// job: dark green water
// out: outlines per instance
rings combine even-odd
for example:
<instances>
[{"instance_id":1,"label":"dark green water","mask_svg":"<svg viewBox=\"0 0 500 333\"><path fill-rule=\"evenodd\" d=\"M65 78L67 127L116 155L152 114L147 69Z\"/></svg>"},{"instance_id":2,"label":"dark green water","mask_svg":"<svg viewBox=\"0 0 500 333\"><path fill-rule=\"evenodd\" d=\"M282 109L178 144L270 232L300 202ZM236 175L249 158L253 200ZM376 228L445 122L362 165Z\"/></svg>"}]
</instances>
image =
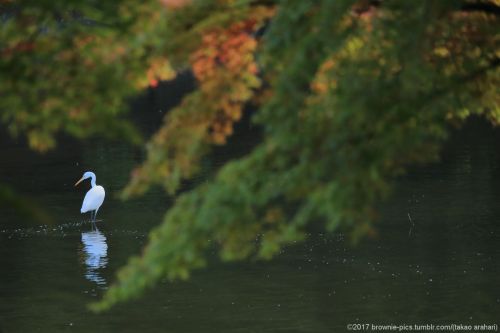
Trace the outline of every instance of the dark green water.
<instances>
[{"instance_id":1,"label":"dark green water","mask_svg":"<svg viewBox=\"0 0 500 333\"><path fill-rule=\"evenodd\" d=\"M500 134L481 122L474 122L454 135L439 164L414 169L399 181L393 198L383 207L376 238L365 240L353 249L342 235L327 236L313 232L307 242L286 250L281 256L270 262L217 264L197 273L187 282L163 283L140 299L116 307L107 313L96 315L86 310L87 303L98 300L113 280L115 271L126 263L128 256L141 252L148 230L158 223L170 201L158 191L133 201L121 202L115 196L126 183L130 169L141 160L139 155L125 144L97 141L81 145L64 140L56 151L44 156L34 155L21 145L5 140L1 143L0 178L43 205L55 218L53 225L41 226L29 222L5 208L0 215L0 332L322 332L344 332L348 323L409 324L467 324L500 323L500 150ZM107 196L99 215L98 231L92 231L78 211L88 184L76 189L72 186L86 169L96 171L97 182L106 188Z\"/></svg>"}]
</instances>

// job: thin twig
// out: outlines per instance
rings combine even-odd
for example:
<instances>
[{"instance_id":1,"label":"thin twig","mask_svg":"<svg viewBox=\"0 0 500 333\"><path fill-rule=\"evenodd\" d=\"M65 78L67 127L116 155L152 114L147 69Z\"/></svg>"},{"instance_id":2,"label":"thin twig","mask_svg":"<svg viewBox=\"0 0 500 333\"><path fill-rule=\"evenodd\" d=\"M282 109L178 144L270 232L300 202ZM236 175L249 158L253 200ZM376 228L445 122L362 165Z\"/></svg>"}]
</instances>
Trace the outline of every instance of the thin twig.
<instances>
[{"instance_id":1,"label":"thin twig","mask_svg":"<svg viewBox=\"0 0 500 333\"><path fill-rule=\"evenodd\" d=\"M408 213L408 217L409 221L411 224L409 231L408 237L409 236L410 238L411 232L412 230L415 225L411 218L409 211Z\"/></svg>"}]
</instances>

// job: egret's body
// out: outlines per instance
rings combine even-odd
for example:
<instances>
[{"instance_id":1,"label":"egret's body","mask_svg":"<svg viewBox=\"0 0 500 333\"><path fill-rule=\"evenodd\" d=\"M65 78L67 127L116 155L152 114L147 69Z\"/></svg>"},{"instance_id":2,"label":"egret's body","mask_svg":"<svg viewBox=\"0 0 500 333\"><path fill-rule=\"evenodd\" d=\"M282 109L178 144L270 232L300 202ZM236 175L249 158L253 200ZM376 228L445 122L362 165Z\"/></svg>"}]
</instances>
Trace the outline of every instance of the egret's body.
<instances>
[{"instance_id":1,"label":"egret's body","mask_svg":"<svg viewBox=\"0 0 500 333\"><path fill-rule=\"evenodd\" d=\"M82 181L86 179L91 178L91 188L86 194L83 201L81 209L82 214L87 212L91 212L91 220L95 221L96 214L103 202L105 197L105 191L103 187L99 185L96 185L96 175L92 172L85 172L83 176L75 185L76 186Z\"/></svg>"}]
</instances>

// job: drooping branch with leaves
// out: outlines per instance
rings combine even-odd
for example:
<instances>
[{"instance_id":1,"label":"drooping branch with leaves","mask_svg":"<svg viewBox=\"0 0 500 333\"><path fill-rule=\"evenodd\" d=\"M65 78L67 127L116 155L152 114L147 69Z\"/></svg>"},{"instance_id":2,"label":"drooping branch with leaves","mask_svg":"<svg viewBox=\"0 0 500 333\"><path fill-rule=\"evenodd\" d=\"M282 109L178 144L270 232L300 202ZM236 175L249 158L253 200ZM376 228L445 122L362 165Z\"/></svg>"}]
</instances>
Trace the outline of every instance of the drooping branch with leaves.
<instances>
[{"instance_id":1,"label":"drooping branch with leaves","mask_svg":"<svg viewBox=\"0 0 500 333\"><path fill-rule=\"evenodd\" d=\"M373 232L377 205L389 195L393 181L409 166L435 160L451 126L459 125L470 115L482 115L496 125L500 122L499 98L498 1L261 1L167 1L136 4L118 1L102 7L86 5L69 9L65 3L50 4L50 9L29 2L24 5L2 4L8 11L1 50L2 81L1 119L14 134L25 133L32 147L41 150L53 147L55 134L62 130L78 137L104 132L130 136L129 124L116 120L125 108L124 100L146 86L156 86L159 80L171 79L176 71L192 71L198 87L165 116L161 129L146 143L147 159L133 173L123 197L143 194L152 186L161 186L176 199L159 226L153 230L141 256L133 258L118 274L118 280L94 308L98 311L136 295L162 278L187 278L192 270L206 265L206 253L215 248L222 259L271 258L283 247L303 239L309 224L321 224L330 232L342 229L355 240ZM211 178L187 191L181 191L183 182L192 178L201 170L200 163L215 145L224 145L250 102L258 108L251 120L264 131L258 145L245 156L227 162ZM90 129L89 124L102 119L109 125Z\"/></svg>"}]
</instances>

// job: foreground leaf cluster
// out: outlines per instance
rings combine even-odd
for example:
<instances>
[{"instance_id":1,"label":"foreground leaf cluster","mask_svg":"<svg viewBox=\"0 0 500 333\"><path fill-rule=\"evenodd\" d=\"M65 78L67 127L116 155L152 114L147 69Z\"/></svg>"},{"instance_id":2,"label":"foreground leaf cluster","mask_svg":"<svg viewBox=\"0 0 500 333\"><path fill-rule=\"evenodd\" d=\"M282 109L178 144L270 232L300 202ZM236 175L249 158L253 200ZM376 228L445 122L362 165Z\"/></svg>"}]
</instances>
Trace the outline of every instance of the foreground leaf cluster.
<instances>
[{"instance_id":1,"label":"foreground leaf cluster","mask_svg":"<svg viewBox=\"0 0 500 333\"><path fill-rule=\"evenodd\" d=\"M202 29L201 49L194 50L190 58L201 88L185 99L186 103L207 91L216 101L185 104L180 107L197 114L226 115L229 123L238 120L242 109L238 103L251 99L261 104L253 120L264 129L264 139L249 155L225 164L211 181L178 196L174 206L168 211L161 226L154 230L142 256L133 259L120 273L118 282L97 306L98 310L135 295L164 277L171 279L188 277L190 271L206 265L206 252L216 249L223 260L235 260L252 257L271 258L284 246L303 239L307 225L320 222L328 230L348 229L353 240L372 232L377 215L375 206L390 193L391 183L407 166L435 160L451 126L457 125L473 114L485 116L494 124L499 123L498 92L498 57L497 16L492 3L446 2L420 2L386 1L380 3L325 1L280 1L273 6L274 14L256 48L225 50L222 55L232 54L230 60L238 62L241 57L247 57L250 67L237 67L237 78L225 61L218 60L221 43L215 37L224 38L233 28L221 23L222 28ZM130 194L143 191L152 184L163 184L173 194L183 179L192 177L209 143L222 143L231 130L223 131L222 139L213 139L215 124L212 117L203 127L184 134L197 142L179 147L168 135L159 140L160 151L167 152L174 147L176 154L157 159L160 154L152 148L148 158L128 189ZM249 85L242 77L254 74L253 60L261 66L266 87ZM207 21L236 9L230 6L206 16ZM247 85L242 99L231 95L242 85ZM166 119L165 129L172 125L176 118L175 109ZM235 118L225 105L226 101L238 105ZM238 22L245 24L252 12ZM156 172L149 167L163 163ZM165 169L175 171L158 177ZM186 129L178 122L177 132ZM186 160L178 160L179 153ZM191 150L202 145L204 149Z\"/></svg>"}]
</instances>

